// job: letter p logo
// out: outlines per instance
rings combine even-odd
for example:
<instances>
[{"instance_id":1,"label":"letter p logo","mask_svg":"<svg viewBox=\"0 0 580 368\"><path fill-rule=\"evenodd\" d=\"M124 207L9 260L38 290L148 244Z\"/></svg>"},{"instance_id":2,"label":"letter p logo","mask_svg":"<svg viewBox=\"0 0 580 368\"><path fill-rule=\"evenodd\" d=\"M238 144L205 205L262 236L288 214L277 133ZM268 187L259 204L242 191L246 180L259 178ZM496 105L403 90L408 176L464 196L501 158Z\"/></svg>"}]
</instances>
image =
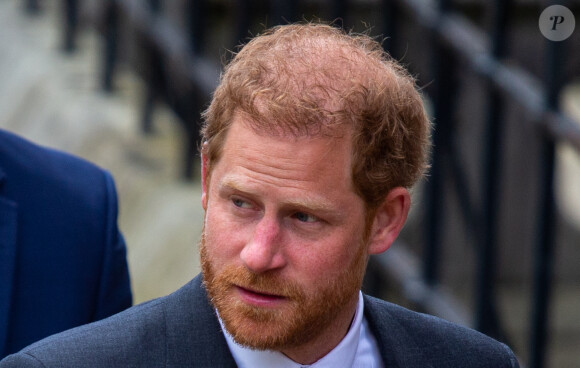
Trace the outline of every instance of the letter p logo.
<instances>
[{"instance_id":1,"label":"letter p logo","mask_svg":"<svg viewBox=\"0 0 580 368\"><path fill-rule=\"evenodd\" d=\"M552 16L551 15L550 20L553 20L552 30L556 30L556 26L564 22L564 16L556 15L557 16Z\"/></svg>"},{"instance_id":2,"label":"letter p logo","mask_svg":"<svg viewBox=\"0 0 580 368\"><path fill-rule=\"evenodd\" d=\"M552 41L562 41L568 38L573 33L575 26L575 19L573 13L566 7L559 5L553 5L546 8L541 14L539 20L539 27L542 34L548 39Z\"/></svg>"}]
</instances>

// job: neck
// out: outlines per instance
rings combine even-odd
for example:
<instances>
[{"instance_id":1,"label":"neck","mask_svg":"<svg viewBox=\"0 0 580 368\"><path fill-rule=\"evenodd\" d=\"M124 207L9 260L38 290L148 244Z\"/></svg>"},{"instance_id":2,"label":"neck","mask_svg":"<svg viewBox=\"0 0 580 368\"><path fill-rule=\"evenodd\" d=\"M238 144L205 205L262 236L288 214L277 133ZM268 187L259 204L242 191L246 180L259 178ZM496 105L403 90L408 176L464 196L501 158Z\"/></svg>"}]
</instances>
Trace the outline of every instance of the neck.
<instances>
[{"instance_id":1,"label":"neck","mask_svg":"<svg viewBox=\"0 0 580 368\"><path fill-rule=\"evenodd\" d=\"M356 297L348 303L342 311L333 322L312 340L299 346L282 349L282 353L297 363L307 365L312 364L319 360L335 348L347 334L353 320L358 302L359 294L356 292Z\"/></svg>"}]
</instances>

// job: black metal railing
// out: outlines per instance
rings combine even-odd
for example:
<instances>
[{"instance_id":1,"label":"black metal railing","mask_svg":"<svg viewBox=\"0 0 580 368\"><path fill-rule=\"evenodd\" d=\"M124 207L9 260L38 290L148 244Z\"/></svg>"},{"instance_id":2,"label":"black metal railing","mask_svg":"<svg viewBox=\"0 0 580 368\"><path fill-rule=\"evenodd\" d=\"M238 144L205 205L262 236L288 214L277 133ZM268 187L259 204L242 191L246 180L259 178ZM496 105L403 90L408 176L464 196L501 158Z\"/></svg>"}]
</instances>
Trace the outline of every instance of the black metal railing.
<instances>
[{"instance_id":1,"label":"black metal railing","mask_svg":"<svg viewBox=\"0 0 580 368\"><path fill-rule=\"evenodd\" d=\"M261 27L304 19L334 20L336 25L351 28L372 26L371 31L388 37L384 43L389 52L416 71L431 103L434 123L432 169L422 191L425 198L421 225L424 229L422 249L415 244L401 245L372 259L365 285L368 291L378 295L384 293L384 285L394 282L403 295L414 307L473 327L500 340L509 341L513 333L504 326L497 296L502 277L499 267L502 206L500 198L510 177L504 167L509 136L505 127L515 123L508 116L507 109L516 105L526 117L516 122L534 129L540 149L534 180L537 184L535 219L533 253L530 335L527 350L515 352L532 367L545 367L550 302L553 286L555 234L554 181L555 144L565 142L580 152L580 130L574 121L560 111L558 103L564 80L562 61L567 48L577 47L569 52L580 53L578 38L557 43L541 39L538 32L530 36L542 41L544 62L539 72L527 69L526 61L509 56L514 45L509 42L513 24L523 2L508 0L483 1L415 0L351 1L215 1L108 0L103 2L99 20L103 37L103 89L113 91L117 63L128 63L146 82L147 93L143 105L143 132L153 132L153 110L158 100L168 104L180 118L185 132L183 175L191 178L199 135L199 115L216 85L220 69L219 57L212 48L218 39L223 49L230 49ZM467 303L443 290L442 266L458 261L445 258L445 247L459 247L464 245L446 242L453 211L458 212L473 256L476 260L472 300ZM478 151L466 153L458 142L457 131L472 122L457 118L462 104L459 97L466 88L461 82L466 74L477 78L482 94L475 104L482 112L481 125ZM63 49L72 51L78 26L78 13L81 1L65 0ZM121 35L131 29L129 43L141 45L139 62L132 64L120 49ZM425 35L427 47L413 51L410 29ZM536 25L540 10L549 4L532 3L534 16L527 21ZM469 6L488 15L488 25L469 11ZM27 8L32 12L38 12L38 1L26 0ZM477 156L475 165L465 165L464 155ZM450 196L456 197L457 209L449 208ZM465 303L475 306L471 316L465 312ZM181 12L167 12L168 7L182 8ZM178 19L172 14L182 14L186 19Z\"/></svg>"}]
</instances>

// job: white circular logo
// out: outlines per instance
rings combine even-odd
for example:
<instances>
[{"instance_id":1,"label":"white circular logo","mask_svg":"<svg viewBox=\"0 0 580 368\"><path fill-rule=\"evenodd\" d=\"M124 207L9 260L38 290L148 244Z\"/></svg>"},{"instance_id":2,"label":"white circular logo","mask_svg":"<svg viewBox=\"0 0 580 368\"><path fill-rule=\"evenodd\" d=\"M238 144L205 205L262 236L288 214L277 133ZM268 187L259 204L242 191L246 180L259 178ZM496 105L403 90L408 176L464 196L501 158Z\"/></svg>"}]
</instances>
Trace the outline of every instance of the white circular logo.
<instances>
[{"instance_id":1,"label":"white circular logo","mask_svg":"<svg viewBox=\"0 0 580 368\"><path fill-rule=\"evenodd\" d=\"M560 5L553 5L546 8L541 14L539 20L539 28L544 37L552 41L562 41L568 38L573 32L575 28L575 19L573 14L567 7Z\"/></svg>"}]
</instances>

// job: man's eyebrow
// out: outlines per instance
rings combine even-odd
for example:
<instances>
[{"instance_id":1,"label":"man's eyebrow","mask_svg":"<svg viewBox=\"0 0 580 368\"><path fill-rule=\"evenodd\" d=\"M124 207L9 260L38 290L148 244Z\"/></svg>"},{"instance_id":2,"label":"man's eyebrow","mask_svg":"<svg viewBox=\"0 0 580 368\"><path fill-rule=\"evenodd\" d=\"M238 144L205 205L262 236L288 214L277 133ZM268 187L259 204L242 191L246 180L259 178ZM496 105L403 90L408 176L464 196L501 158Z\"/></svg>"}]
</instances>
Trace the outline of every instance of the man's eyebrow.
<instances>
[{"instance_id":1,"label":"man's eyebrow","mask_svg":"<svg viewBox=\"0 0 580 368\"><path fill-rule=\"evenodd\" d=\"M299 209L321 213L328 213L336 211L336 207L332 206L330 203L325 200L312 197L308 196L304 198L293 199L289 200L283 202L285 205Z\"/></svg>"},{"instance_id":2,"label":"man's eyebrow","mask_svg":"<svg viewBox=\"0 0 580 368\"><path fill-rule=\"evenodd\" d=\"M230 190L243 193L251 193L251 190L248 188L246 188L242 185L240 180L239 180L234 176L225 176L219 184L219 191L228 190Z\"/></svg>"},{"instance_id":3,"label":"man's eyebrow","mask_svg":"<svg viewBox=\"0 0 580 368\"><path fill-rule=\"evenodd\" d=\"M336 211L337 207L332 205L327 199L312 196L310 193L304 193L304 195L299 198L291 198L283 201L283 206L293 207L310 211L323 212L329 212ZM246 187L235 177L231 176L223 179L219 185L219 190L230 190L245 194L251 195L254 191L250 188Z\"/></svg>"}]
</instances>

